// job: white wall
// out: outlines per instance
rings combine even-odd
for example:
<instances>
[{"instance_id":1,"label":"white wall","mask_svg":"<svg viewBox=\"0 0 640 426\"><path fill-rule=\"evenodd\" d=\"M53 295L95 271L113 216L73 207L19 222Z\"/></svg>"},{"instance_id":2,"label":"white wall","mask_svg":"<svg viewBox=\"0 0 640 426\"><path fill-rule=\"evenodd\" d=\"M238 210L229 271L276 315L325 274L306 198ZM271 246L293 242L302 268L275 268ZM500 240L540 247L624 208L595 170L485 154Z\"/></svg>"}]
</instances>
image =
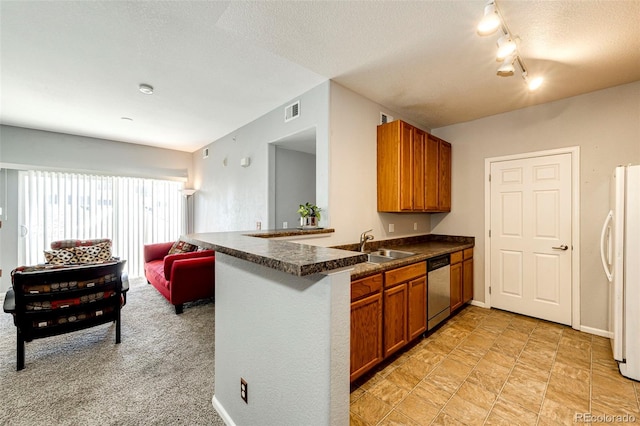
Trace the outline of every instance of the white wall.
<instances>
[{"instance_id":1,"label":"white wall","mask_svg":"<svg viewBox=\"0 0 640 426\"><path fill-rule=\"evenodd\" d=\"M608 310L607 282L600 264L599 253L599 240L602 223L609 208L609 176L617 164L640 163L640 82L633 83L465 123L434 129L432 133L452 143L453 148L452 181L452 210L450 214L437 214L432 217L432 233L469 235L477 237L474 255L474 299L484 301L484 243L484 158L573 146L579 146L581 159L580 175L581 267L581 325L606 331Z\"/></svg>"},{"instance_id":2,"label":"white wall","mask_svg":"<svg viewBox=\"0 0 640 426\"><path fill-rule=\"evenodd\" d=\"M2 225L0 229L0 269L2 269L2 275L0 278L0 293L4 292L11 286L11 281L10 272L17 266L18 258L17 248L18 246L18 206L16 201L9 202L9 200L17 200L18 196L18 172L14 170L1 169L0 172L0 207L2 207L2 214L0 218Z\"/></svg>"},{"instance_id":3,"label":"white wall","mask_svg":"<svg viewBox=\"0 0 640 426\"><path fill-rule=\"evenodd\" d=\"M325 223L330 220L331 210L327 209L328 201L328 146L329 82L325 82L293 100L300 100L300 117L284 123L284 108L289 102L209 145L209 157L203 160L202 149L193 154L195 177L194 185L198 191L195 195L195 232L208 232L250 230L256 228L256 222L261 222L263 229L267 228L269 209L274 206L269 206L269 143L316 126L316 203L326 213L322 218ZM244 157L251 157L250 167L240 167L240 159Z\"/></svg>"},{"instance_id":4,"label":"white wall","mask_svg":"<svg viewBox=\"0 0 640 426\"><path fill-rule=\"evenodd\" d=\"M213 403L227 424L244 425L347 425L349 417L349 362L350 270L345 269L332 273L298 277L224 254L218 254L216 258L215 365L215 393ZM240 396L240 378L246 379L248 387L248 403L243 402Z\"/></svg>"},{"instance_id":5,"label":"white wall","mask_svg":"<svg viewBox=\"0 0 640 426\"><path fill-rule=\"evenodd\" d=\"M279 228L283 227L283 222L288 222L288 227L293 228L299 226L299 216L297 212L299 205L308 202L312 204L316 204L316 155L287 149L280 147L275 147L275 227Z\"/></svg>"},{"instance_id":6,"label":"white wall","mask_svg":"<svg viewBox=\"0 0 640 426\"><path fill-rule=\"evenodd\" d=\"M66 171L152 178L184 180L189 184L192 165L192 157L191 153L139 145L37 130L8 126L0 126L0 166L3 170L0 180L0 206L3 210L3 225L0 229L0 268L4 271L0 280L0 292L6 291L10 285L10 271L17 267L18 225L18 170L36 169ZM4 169L7 169L6 187L4 176Z\"/></svg>"},{"instance_id":7,"label":"white wall","mask_svg":"<svg viewBox=\"0 0 640 426\"><path fill-rule=\"evenodd\" d=\"M44 169L83 172L154 178L189 180L192 164L192 154L184 152L147 146L51 132L8 126L0 126L0 167L20 169Z\"/></svg>"},{"instance_id":8,"label":"white wall","mask_svg":"<svg viewBox=\"0 0 640 426\"><path fill-rule=\"evenodd\" d=\"M372 233L377 240L430 233L430 213L377 213L377 128L380 118L380 112L384 112L398 119L402 116L332 81L331 86L330 119L330 192L331 226L336 232L329 238L309 240L310 244L328 246L358 242L361 233L369 229L373 229ZM395 233L388 232L389 223L395 226ZM418 230L414 231L413 224L418 223Z\"/></svg>"},{"instance_id":9,"label":"white wall","mask_svg":"<svg viewBox=\"0 0 640 426\"><path fill-rule=\"evenodd\" d=\"M397 214L377 212L376 149L380 111L402 118L397 114L333 82L327 82L294 99L301 99L301 117L288 123L283 122L283 106L209 145L209 158L203 160L201 151L194 153L195 186L200 189L196 194L196 232L208 232L255 229L257 220L262 222L263 230L268 222L268 143L316 125L316 204L323 209L321 226L330 226L336 230L330 237L296 240L296 242L327 246L357 242L361 232L372 228L376 240L428 233L430 229L429 214ZM252 165L246 169L239 166L240 157L251 156ZM395 224L395 233L388 233L388 224ZM413 224L418 223L418 229L414 231ZM228 166L222 165L226 157Z\"/></svg>"}]
</instances>

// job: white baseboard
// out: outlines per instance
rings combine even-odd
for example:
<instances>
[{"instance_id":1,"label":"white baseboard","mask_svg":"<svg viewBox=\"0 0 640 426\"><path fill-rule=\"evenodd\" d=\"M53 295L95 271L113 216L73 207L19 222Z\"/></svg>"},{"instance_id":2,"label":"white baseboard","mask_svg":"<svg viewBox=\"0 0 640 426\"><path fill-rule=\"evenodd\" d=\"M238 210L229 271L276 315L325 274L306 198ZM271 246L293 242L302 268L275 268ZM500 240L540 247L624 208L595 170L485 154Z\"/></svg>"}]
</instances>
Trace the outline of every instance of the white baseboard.
<instances>
[{"instance_id":1,"label":"white baseboard","mask_svg":"<svg viewBox=\"0 0 640 426\"><path fill-rule=\"evenodd\" d=\"M473 306L475 306L483 308L487 308L485 302L481 302L474 300L473 300L469 303Z\"/></svg>"},{"instance_id":2,"label":"white baseboard","mask_svg":"<svg viewBox=\"0 0 640 426\"><path fill-rule=\"evenodd\" d=\"M214 408L218 413L227 426L236 426L234 421L231 418L224 408L216 398L214 393L214 395L212 398L212 404Z\"/></svg>"},{"instance_id":3,"label":"white baseboard","mask_svg":"<svg viewBox=\"0 0 640 426\"><path fill-rule=\"evenodd\" d=\"M591 334L599 336L606 338L612 338L612 333L606 330L603 330L585 326L580 326L580 331Z\"/></svg>"}]
</instances>

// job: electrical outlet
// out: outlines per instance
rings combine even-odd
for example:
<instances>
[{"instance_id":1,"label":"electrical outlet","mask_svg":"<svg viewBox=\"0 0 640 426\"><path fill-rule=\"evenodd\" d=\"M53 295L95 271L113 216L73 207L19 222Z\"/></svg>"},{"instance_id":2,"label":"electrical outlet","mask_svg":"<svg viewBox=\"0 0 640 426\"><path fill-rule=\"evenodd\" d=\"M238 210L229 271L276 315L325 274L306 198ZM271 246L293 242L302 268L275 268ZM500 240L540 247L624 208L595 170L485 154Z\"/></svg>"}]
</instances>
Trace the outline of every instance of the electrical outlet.
<instances>
[{"instance_id":1,"label":"electrical outlet","mask_svg":"<svg viewBox=\"0 0 640 426\"><path fill-rule=\"evenodd\" d=\"M283 223L283 229L287 229L288 227L288 223L289 222L285 221Z\"/></svg>"},{"instance_id":2,"label":"electrical outlet","mask_svg":"<svg viewBox=\"0 0 640 426\"><path fill-rule=\"evenodd\" d=\"M248 385L246 381L242 378L241 379L241 397L244 402L248 404Z\"/></svg>"},{"instance_id":3,"label":"electrical outlet","mask_svg":"<svg viewBox=\"0 0 640 426\"><path fill-rule=\"evenodd\" d=\"M391 233L395 232L395 225L393 224L389 224L388 228L388 232Z\"/></svg>"},{"instance_id":4,"label":"electrical outlet","mask_svg":"<svg viewBox=\"0 0 640 426\"><path fill-rule=\"evenodd\" d=\"M414 231L417 231L418 229L418 223L414 223Z\"/></svg>"}]
</instances>

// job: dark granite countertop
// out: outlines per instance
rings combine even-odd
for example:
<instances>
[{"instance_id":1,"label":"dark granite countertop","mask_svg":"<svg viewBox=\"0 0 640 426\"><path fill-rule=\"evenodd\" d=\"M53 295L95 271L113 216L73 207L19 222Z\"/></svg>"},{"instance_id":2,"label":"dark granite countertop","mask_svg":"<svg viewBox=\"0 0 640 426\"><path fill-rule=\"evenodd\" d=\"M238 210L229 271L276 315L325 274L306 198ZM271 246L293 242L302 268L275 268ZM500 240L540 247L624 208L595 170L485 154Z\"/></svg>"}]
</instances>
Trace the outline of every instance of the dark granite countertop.
<instances>
[{"instance_id":1,"label":"dark granite countertop","mask_svg":"<svg viewBox=\"0 0 640 426\"><path fill-rule=\"evenodd\" d=\"M358 252L358 244L343 245L330 248L271 239L276 237L301 236L335 232L333 229L317 229L309 230L286 229L282 230L271 230L190 234L181 238L185 241L277 270L299 276L305 276L346 267L354 267L351 276L355 279L425 260L432 257L457 251L474 246L474 237L443 236L433 234L378 241L374 240L367 244L367 250L375 250L379 248L392 248L416 253L417 255L380 264L368 263L366 254Z\"/></svg>"},{"instance_id":2,"label":"dark granite countertop","mask_svg":"<svg viewBox=\"0 0 640 426\"><path fill-rule=\"evenodd\" d=\"M366 251L372 251L381 248L387 248L416 253L416 255L379 264L366 262L356 265L351 273L351 279L354 280L389 270L426 260L433 257L458 251L468 248L474 247L475 242L475 237L467 237L451 236L430 234L421 236L389 240L374 241L367 243ZM346 245L339 248L357 250L357 246Z\"/></svg>"},{"instance_id":3,"label":"dark granite countertop","mask_svg":"<svg viewBox=\"0 0 640 426\"><path fill-rule=\"evenodd\" d=\"M282 230L272 230L190 234L182 237L185 241L261 265L287 273L299 276L305 276L351 266L367 261L366 254L339 249L315 246L271 239L276 237L299 236L310 235L334 232L333 229L321 229L307 230L286 229Z\"/></svg>"}]
</instances>

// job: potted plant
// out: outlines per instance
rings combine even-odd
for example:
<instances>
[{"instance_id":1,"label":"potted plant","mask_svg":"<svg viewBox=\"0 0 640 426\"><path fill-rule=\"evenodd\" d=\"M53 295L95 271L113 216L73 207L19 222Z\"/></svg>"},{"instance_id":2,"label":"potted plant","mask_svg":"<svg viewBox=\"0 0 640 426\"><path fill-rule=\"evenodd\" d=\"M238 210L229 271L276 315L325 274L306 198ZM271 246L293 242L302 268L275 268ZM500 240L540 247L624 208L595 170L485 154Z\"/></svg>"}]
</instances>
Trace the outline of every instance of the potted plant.
<instances>
[{"instance_id":1,"label":"potted plant","mask_svg":"<svg viewBox=\"0 0 640 426\"><path fill-rule=\"evenodd\" d=\"M300 225L303 229L312 228L317 228L321 217L320 213L321 209L314 204L308 202L304 204L300 204L298 211L301 217L300 220Z\"/></svg>"}]
</instances>

